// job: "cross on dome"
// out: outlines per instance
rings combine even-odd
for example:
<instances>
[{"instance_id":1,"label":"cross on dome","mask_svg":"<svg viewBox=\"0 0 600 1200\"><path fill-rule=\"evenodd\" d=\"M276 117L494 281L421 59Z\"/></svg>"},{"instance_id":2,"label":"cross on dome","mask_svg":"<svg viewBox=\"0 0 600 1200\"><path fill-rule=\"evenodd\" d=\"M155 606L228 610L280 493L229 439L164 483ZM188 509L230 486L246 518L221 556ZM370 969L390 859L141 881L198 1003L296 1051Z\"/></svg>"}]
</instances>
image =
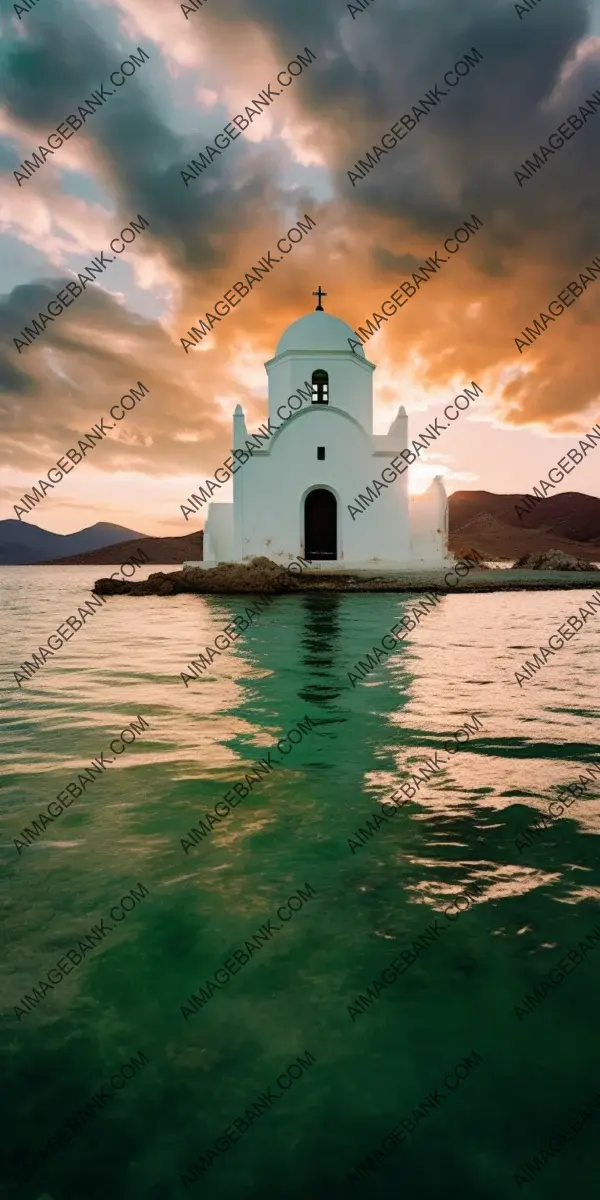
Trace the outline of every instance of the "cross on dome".
<instances>
[{"instance_id":1,"label":"cross on dome","mask_svg":"<svg viewBox=\"0 0 600 1200\"><path fill-rule=\"evenodd\" d=\"M321 287L319 284L318 291L312 292L313 296L318 296L318 303L315 307L315 311L324 311L321 301L327 294L326 292L322 291Z\"/></svg>"}]
</instances>

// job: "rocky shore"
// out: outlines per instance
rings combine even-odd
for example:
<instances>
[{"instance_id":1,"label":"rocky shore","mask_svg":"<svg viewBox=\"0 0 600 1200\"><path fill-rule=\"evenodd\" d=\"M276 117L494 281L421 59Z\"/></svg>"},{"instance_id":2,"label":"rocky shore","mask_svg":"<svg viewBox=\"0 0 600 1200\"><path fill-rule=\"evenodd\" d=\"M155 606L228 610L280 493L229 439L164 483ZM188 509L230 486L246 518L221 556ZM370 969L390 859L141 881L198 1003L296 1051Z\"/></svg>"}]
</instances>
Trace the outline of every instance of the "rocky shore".
<instances>
[{"instance_id":1,"label":"rocky shore","mask_svg":"<svg viewBox=\"0 0 600 1200\"><path fill-rule=\"evenodd\" d=\"M183 594L249 594L266 593L279 594L320 591L331 592L420 592L427 590L440 593L595 588L600 585L600 569L576 561L565 563L565 556L552 562L552 553L546 557L551 560L551 567L524 565L522 560L513 568L475 569L460 579L446 568L440 571L398 572L354 572L346 574L304 571L291 572L263 557L253 559L247 564L222 564L210 569L186 568L171 572L154 572L141 581L102 578L96 581L93 591L100 595L169 596Z\"/></svg>"}]
</instances>

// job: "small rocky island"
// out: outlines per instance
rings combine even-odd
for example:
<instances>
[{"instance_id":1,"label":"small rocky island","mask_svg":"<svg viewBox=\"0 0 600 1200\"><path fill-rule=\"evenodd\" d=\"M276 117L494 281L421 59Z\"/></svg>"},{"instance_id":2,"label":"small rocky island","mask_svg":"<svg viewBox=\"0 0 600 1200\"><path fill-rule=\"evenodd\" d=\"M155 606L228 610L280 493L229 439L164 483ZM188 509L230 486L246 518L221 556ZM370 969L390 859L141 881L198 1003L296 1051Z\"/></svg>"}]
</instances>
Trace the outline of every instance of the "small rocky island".
<instances>
[{"instance_id":1,"label":"small rocky island","mask_svg":"<svg viewBox=\"0 0 600 1200\"><path fill-rule=\"evenodd\" d=\"M498 567L488 568L477 552L471 551L456 561L456 567L462 566L462 571L451 568L443 570L393 572L381 571L343 573L284 568L265 557L254 558L246 564L222 563L213 568L186 567L172 572L157 571L141 581L102 578L96 581L93 591L100 595L170 596L184 594L279 594L319 591L347 593L352 592L421 592L425 590L444 593L516 590L546 590L597 587L600 581L600 568L557 551L526 555L509 568ZM481 566L472 566L479 558Z\"/></svg>"},{"instance_id":2,"label":"small rocky island","mask_svg":"<svg viewBox=\"0 0 600 1200\"><path fill-rule=\"evenodd\" d=\"M559 550L553 550L546 552L539 552L526 554L515 562L512 569L519 570L525 569L530 570L559 571L580 571L589 572L595 570L595 564L586 561L569 555Z\"/></svg>"}]
</instances>

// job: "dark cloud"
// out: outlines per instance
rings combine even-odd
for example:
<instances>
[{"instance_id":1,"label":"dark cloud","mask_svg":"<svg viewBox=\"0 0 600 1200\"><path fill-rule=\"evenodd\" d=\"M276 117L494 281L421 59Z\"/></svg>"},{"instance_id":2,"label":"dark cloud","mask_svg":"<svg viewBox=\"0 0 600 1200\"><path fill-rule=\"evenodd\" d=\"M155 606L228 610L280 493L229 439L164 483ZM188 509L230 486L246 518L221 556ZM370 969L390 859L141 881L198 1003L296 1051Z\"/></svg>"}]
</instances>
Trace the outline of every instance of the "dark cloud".
<instances>
[{"instance_id":1,"label":"dark cloud","mask_svg":"<svg viewBox=\"0 0 600 1200\"><path fill-rule=\"evenodd\" d=\"M249 226L260 212L288 199L273 182L277 174L274 154L257 151L241 138L233 153L216 160L208 174L186 188L179 172L209 142L224 124L199 111L197 136L179 138L159 115L151 94L161 59L157 46L148 42L149 60L74 136L92 138L100 174L119 204L120 213L126 221L132 212L141 211L150 220L153 239L183 276L227 263L227 249L218 246L214 234ZM31 126L31 153L71 113L103 82L110 88L109 75L129 52L136 52L135 41L126 51L109 44L73 4L63 3L52 20L47 16L31 25L26 40L7 52L0 93L11 116ZM244 153L254 164L246 179L232 184L232 175L243 167ZM35 187L45 168L22 186ZM54 161L60 164L60 148Z\"/></svg>"},{"instance_id":2,"label":"dark cloud","mask_svg":"<svg viewBox=\"0 0 600 1200\"><path fill-rule=\"evenodd\" d=\"M218 466L224 442L222 421L211 402L214 387L225 390L232 386L227 364L212 365L213 353L186 357L157 324L130 313L101 289L89 289L19 356L15 376L15 391L28 396L26 411L18 404L0 406L0 423L5 461L31 473L41 472L53 462L47 447L54 444L58 456L104 416L110 422L109 408L140 379L150 388L150 394L102 443L101 465L106 471L122 469L181 474L198 469L199 444L178 442L177 435L183 429L197 429L197 413L202 412L202 455ZM2 346L12 345L12 338L64 286L65 279L46 285L22 285L0 304L0 363L7 360Z\"/></svg>"},{"instance_id":3,"label":"dark cloud","mask_svg":"<svg viewBox=\"0 0 600 1200\"><path fill-rule=\"evenodd\" d=\"M4 58L1 87L3 99L10 114L37 127L41 122L50 132L67 115L77 110L73 105L83 104L86 97L103 82L108 83L108 75L122 60L113 46L108 45L93 29L82 15L80 8L53 0L53 13L49 13L42 8L36 12L36 19L29 22L23 39L8 45Z\"/></svg>"},{"instance_id":4,"label":"dark cloud","mask_svg":"<svg viewBox=\"0 0 600 1200\"><path fill-rule=\"evenodd\" d=\"M420 261L414 256L407 254L396 254L383 247L378 246L374 246L371 252L371 257L374 265L378 273L392 273L396 276L400 273L404 274L408 272L409 274L417 270Z\"/></svg>"},{"instance_id":5,"label":"dark cloud","mask_svg":"<svg viewBox=\"0 0 600 1200\"><path fill-rule=\"evenodd\" d=\"M32 395L39 387L38 383L28 374L14 365L5 353L0 353L0 391L6 393L19 396ZM0 406L0 411L9 411L4 406Z\"/></svg>"}]
</instances>

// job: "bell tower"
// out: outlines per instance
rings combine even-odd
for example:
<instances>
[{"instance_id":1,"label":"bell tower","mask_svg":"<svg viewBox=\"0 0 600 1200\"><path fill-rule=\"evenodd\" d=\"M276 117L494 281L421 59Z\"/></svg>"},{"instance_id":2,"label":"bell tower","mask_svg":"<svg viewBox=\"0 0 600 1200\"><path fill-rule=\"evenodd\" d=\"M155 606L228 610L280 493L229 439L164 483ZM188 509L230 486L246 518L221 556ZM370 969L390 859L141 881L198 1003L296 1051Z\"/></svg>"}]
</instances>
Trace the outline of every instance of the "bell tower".
<instances>
[{"instance_id":1,"label":"bell tower","mask_svg":"<svg viewBox=\"0 0 600 1200\"><path fill-rule=\"evenodd\" d=\"M265 364L269 385L269 416L274 425L278 425L295 409L304 413L310 408L323 411L342 410L360 424L367 435L371 437L373 426L373 373L376 367L366 359L362 345L353 350L349 341L356 342L354 331L341 319L325 312L322 301L328 295L320 286L312 295L318 299L314 310L293 322L284 332L277 345L275 356ZM287 403L291 396L295 397L291 404Z\"/></svg>"}]
</instances>

